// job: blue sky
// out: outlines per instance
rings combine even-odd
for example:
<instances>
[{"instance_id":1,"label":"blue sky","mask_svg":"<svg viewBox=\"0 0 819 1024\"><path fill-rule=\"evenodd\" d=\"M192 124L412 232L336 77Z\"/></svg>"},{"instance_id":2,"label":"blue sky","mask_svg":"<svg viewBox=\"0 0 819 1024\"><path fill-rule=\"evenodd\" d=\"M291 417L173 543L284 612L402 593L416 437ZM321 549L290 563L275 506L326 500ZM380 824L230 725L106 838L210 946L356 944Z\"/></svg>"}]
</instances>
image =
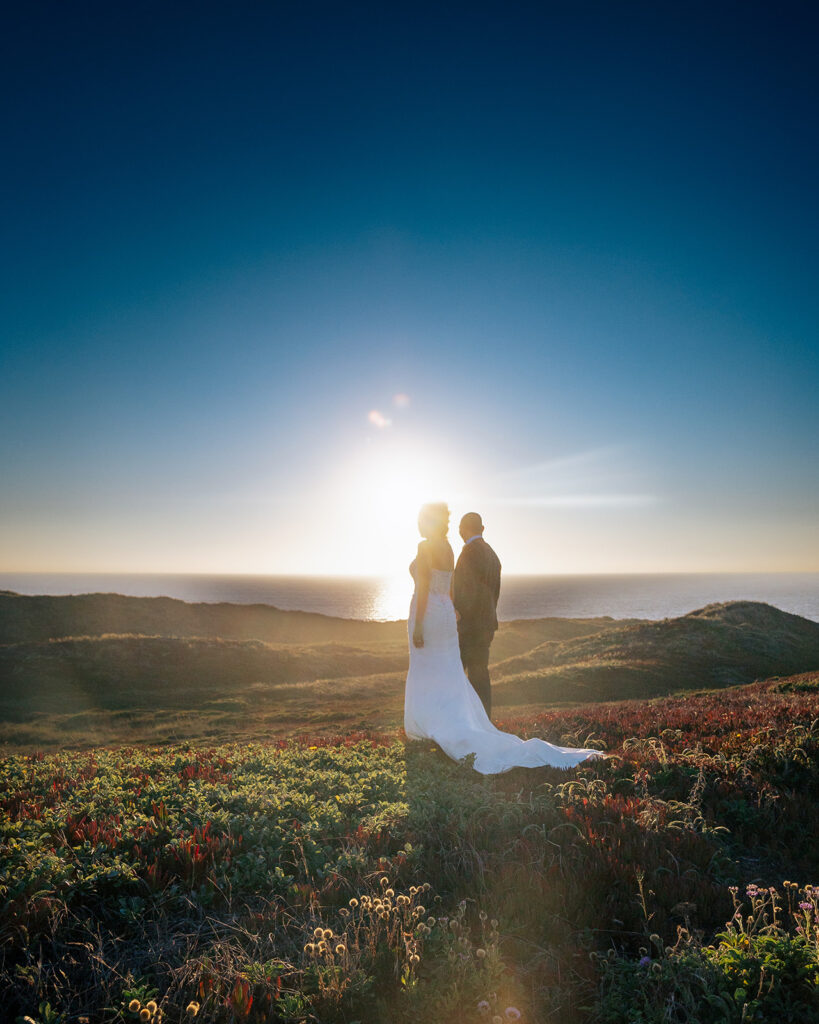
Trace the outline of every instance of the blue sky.
<instances>
[{"instance_id":1,"label":"blue sky","mask_svg":"<svg viewBox=\"0 0 819 1024\"><path fill-rule=\"evenodd\" d=\"M456 514L478 506L508 569L520 572L819 569L817 210L817 13L805 3L596 4L432 6L80 4L26 4L9 17L4 35L3 339L0 346L0 571L394 572L412 557L416 501L444 497Z\"/></svg>"}]
</instances>

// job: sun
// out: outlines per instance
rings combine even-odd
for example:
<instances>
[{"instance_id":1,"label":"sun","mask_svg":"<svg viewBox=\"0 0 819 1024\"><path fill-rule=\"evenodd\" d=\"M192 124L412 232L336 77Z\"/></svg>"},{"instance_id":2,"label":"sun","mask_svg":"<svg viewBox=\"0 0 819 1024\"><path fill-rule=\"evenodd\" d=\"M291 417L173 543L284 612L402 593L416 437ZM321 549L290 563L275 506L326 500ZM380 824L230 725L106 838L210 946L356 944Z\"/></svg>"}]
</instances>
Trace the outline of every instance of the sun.
<instances>
[{"instance_id":1,"label":"sun","mask_svg":"<svg viewBox=\"0 0 819 1024\"><path fill-rule=\"evenodd\" d=\"M457 464L441 452L418 445L384 444L361 453L347 465L337 486L334 538L350 557L350 571L360 574L391 577L406 573L408 564L414 556L418 544L417 515L422 504L432 501L443 501L450 504L458 498L462 484Z\"/></svg>"}]
</instances>

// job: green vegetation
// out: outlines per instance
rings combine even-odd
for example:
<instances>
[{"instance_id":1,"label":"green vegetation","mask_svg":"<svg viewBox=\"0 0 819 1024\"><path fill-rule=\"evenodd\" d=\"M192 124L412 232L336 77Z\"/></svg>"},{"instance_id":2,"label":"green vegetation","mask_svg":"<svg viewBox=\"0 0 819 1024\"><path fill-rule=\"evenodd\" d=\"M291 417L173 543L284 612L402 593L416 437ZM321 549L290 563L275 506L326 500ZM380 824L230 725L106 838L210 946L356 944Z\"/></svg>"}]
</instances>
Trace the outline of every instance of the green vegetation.
<instances>
[{"instance_id":1,"label":"green vegetation","mask_svg":"<svg viewBox=\"0 0 819 1024\"><path fill-rule=\"evenodd\" d=\"M569 1022L819 1020L819 892L808 885L819 870L819 674L695 695L555 710L507 724L526 735L601 746L613 756L566 774L541 768L486 779L423 744L406 744L394 735L360 735L276 743L195 744L9 756L0 770L2 885L0 984L8 1012L50 1022L154 1020L232 1022L459 1022L508 1020Z\"/></svg>"},{"instance_id":2,"label":"green vegetation","mask_svg":"<svg viewBox=\"0 0 819 1024\"><path fill-rule=\"evenodd\" d=\"M9 754L0 765L0 981L5 1013L42 1024L209 1021L213 1024L439 1022L726 1022L819 1020L819 788L819 625L756 603L733 602L660 623L550 620L504 623L493 646L496 707L504 729L566 745L599 746L612 756L568 773L539 768L485 779L426 744L406 744L399 733L407 650L404 623L358 623L272 609L92 595L81 598L0 597L0 739ZM789 676L742 686L774 672Z\"/></svg>"}]
</instances>

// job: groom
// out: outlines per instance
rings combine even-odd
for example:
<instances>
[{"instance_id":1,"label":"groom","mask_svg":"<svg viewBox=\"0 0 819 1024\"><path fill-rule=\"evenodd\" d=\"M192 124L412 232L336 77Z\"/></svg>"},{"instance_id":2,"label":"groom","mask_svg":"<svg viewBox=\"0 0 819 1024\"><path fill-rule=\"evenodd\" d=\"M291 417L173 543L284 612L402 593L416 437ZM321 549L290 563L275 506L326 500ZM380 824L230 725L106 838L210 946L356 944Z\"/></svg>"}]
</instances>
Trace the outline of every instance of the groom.
<instances>
[{"instance_id":1,"label":"groom","mask_svg":"<svg viewBox=\"0 0 819 1024\"><path fill-rule=\"evenodd\" d=\"M493 550L483 539L483 524L479 514L473 512L465 514L460 522L459 530L464 546L455 567L453 600L458 619L458 630L461 659L469 680L483 703L487 716L491 716L491 690L488 666L489 650L494 634L498 627L496 611L500 588L501 563Z\"/></svg>"}]
</instances>

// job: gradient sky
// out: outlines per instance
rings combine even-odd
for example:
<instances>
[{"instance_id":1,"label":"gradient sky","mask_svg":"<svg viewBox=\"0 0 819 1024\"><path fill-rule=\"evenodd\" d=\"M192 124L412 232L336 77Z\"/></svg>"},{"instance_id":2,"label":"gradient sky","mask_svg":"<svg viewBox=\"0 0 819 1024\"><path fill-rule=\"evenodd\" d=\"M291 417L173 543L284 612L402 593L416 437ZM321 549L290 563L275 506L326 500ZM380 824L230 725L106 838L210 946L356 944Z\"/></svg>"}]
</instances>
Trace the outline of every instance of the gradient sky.
<instances>
[{"instance_id":1,"label":"gradient sky","mask_svg":"<svg viewBox=\"0 0 819 1024\"><path fill-rule=\"evenodd\" d=\"M812 3L579 3L435 5L29 3L5 13L2 36L2 338L0 342L0 571L401 572L414 553L417 502L449 499L455 516L477 507L508 572L819 570L819 390L818 9Z\"/></svg>"}]
</instances>

